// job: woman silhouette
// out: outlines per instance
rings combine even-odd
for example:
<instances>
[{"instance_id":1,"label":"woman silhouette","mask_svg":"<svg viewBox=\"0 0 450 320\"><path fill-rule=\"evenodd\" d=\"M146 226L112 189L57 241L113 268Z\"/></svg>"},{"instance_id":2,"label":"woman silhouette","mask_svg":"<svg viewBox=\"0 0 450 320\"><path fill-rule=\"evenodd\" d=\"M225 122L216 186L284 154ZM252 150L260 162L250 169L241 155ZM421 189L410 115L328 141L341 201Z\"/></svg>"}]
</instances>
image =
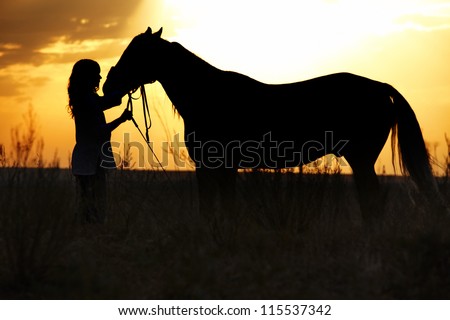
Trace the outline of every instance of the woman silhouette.
<instances>
[{"instance_id":1,"label":"woman silhouette","mask_svg":"<svg viewBox=\"0 0 450 320\"><path fill-rule=\"evenodd\" d=\"M72 155L72 172L76 179L78 187L79 203L83 221L89 223L104 223L106 216L106 170L116 168L110 144L111 132L124 122L131 119L132 115L130 111L125 110L120 117L107 124L103 111L115 106L120 106L122 98L127 92L117 92L104 97L97 94L101 77L99 64L95 61L88 59L82 59L74 64L68 83L69 112L75 122L76 136L76 143Z\"/></svg>"}]
</instances>

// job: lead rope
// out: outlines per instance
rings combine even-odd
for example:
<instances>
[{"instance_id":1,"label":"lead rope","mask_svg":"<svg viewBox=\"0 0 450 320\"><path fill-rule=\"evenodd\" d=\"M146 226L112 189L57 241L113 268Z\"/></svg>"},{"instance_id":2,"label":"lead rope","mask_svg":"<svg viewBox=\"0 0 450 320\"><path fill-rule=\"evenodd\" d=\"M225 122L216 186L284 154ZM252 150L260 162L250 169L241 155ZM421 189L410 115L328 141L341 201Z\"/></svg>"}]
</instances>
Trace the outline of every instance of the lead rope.
<instances>
[{"instance_id":1,"label":"lead rope","mask_svg":"<svg viewBox=\"0 0 450 320\"><path fill-rule=\"evenodd\" d=\"M154 151L150 143L149 134L149 129L151 128L152 124L146 93L144 85L141 85L140 90L142 99L144 118L145 126L146 130L145 137L139 126L132 115L131 119L133 123L138 130L142 137L145 141L149 149L152 153L165 175L178 198L181 199L180 195L177 191L173 182ZM133 98L132 95L137 89L128 93L127 109L133 114L133 100L136 100L140 98Z\"/></svg>"},{"instance_id":2,"label":"lead rope","mask_svg":"<svg viewBox=\"0 0 450 320\"><path fill-rule=\"evenodd\" d=\"M143 84L140 88L142 100L143 108L144 119L146 132L146 140L148 144L150 142L149 135L149 131L152 125L151 117L149 108L145 89L144 85Z\"/></svg>"}]
</instances>

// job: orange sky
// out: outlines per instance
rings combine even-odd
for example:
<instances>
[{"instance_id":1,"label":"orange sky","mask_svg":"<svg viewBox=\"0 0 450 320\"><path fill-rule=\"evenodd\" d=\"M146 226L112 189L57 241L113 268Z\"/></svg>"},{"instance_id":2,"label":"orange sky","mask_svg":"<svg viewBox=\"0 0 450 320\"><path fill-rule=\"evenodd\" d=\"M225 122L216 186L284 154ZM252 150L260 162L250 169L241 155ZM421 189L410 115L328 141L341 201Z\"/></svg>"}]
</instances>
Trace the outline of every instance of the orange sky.
<instances>
[{"instance_id":1,"label":"orange sky","mask_svg":"<svg viewBox=\"0 0 450 320\"><path fill-rule=\"evenodd\" d=\"M1 2L0 7L0 143L9 148L11 128L22 122L22 116L31 104L38 115L40 131L45 143L45 158L51 159L56 149L61 160L61 166L65 167L75 142L73 121L66 112L67 99L66 86L73 63L82 58L91 58L100 62L104 78L131 39L149 26L155 30L164 27L163 37L180 43L210 63L220 68L240 72L267 83L294 82L334 72L347 71L392 84L405 96L416 112L426 140L436 148L436 154L441 162L447 151L444 134L450 134L450 1L434 0L372 0L368 1L348 0L281 0L277 1L245 0L212 1L204 0L120 0L66 0L17 0ZM172 135L183 130L182 120L173 115L170 102L159 85L147 86L153 117L153 125L150 135L159 157L164 159L160 141L166 139L167 132ZM113 139L122 143L125 132L129 132L131 141L143 141L130 121L114 132ZM388 152L384 152L375 168L379 171L384 164L389 171L391 166ZM123 106L107 112L107 119L112 119L120 114L126 103L125 98ZM143 125L142 117L136 112L136 120Z\"/></svg>"}]
</instances>

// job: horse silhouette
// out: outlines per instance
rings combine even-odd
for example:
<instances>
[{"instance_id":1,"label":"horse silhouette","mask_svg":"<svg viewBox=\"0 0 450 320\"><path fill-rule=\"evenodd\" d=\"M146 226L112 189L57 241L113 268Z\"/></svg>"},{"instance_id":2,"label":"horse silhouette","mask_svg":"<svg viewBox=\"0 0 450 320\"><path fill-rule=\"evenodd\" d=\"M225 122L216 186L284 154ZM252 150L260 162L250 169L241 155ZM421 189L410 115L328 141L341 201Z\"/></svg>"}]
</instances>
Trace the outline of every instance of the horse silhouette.
<instances>
[{"instance_id":1,"label":"horse silhouette","mask_svg":"<svg viewBox=\"0 0 450 320\"><path fill-rule=\"evenodd\" d=\"M428 154L418 121L411 107L402 95L391 85L348 73L332 74L300 82L284 84L266 84L239 73L221 70L211 65L186 49L180 44L161 39L162 28L153 34L149 27L146 32L134 37L115 66L111 68L103 87L104 94L119 90L132 90L143 84L159 81L184 122L186 147L196 167L201 212L207 213L220 203L225 206L233 201L217 201L217 197L225 200L234 195L237 168L264 168L275 169L301 166L328 154L333 154L337 157L345 157L352 170L363 216L369 219L380 211L380 185L374 169L374 165L391 131L393 154L397 151L402 172L411 176L430 203L438 203L439 194L436 181L432 174Z\"/></svg>"}]
</instances>

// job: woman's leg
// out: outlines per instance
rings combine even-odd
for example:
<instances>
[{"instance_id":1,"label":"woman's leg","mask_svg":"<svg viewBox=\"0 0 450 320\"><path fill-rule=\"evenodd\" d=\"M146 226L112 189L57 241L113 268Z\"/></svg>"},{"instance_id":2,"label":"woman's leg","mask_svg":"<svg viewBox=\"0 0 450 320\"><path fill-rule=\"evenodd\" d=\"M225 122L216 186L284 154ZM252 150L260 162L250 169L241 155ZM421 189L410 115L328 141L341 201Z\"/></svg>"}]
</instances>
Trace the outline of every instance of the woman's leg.
<instances>
[{"instance_id":1,"label":"woman's leg","mask_svg":"<svg viewBox=\"0 0 450 320\"><path fill-rule=\"evenodd\" d=\"M98 168L96 173L94 177L95 177L94 182L94 191L93 189L95 202L94 204L95 206L95 223L105 223L106 219L107 207L107 193L106 172L104 168Z\"/></svg>"},{"instance_id":2,"label":"woman's leg","mask_svg":"<svg viewBox=\"0 0 450 320\"><path fill-rule=\"evenodd\" d=\"M107 201L106 196L106 179L104 169L99 169L95 175L76 175L77 185L78 210L79 212L77 220L83 223L104 223L106 216L106 207Z\"/></svg>"}]
</instances>

